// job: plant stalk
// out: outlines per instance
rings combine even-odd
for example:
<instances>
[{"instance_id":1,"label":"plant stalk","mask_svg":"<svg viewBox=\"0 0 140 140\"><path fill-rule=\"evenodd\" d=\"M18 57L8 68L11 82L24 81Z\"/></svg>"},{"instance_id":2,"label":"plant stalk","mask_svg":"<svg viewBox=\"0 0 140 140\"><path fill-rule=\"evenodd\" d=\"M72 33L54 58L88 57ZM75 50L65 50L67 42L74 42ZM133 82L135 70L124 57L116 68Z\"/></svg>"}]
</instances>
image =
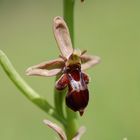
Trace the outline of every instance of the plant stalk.
<instances>
[{"instance_id":1,"label":"plant stalk","mask_svg":"<svg viewBox=\"0 0 140 140\"><path fill-rule=\"evenodd\" d=\"M75 0L63 0L63 15L64 19L68 26L70 32L71 40L74 48L74 10Z\"/></svg>"},{"instance_id":2,"label":"plant stalk","mask_svg":"<svg viewBox=\"0 0 140 140\"><path fill-rule=\"evenodd\" d=\"M68 26L71 38L71 40L74 48L74 8L75 0L63 0L63 13L64 19ZM78 129L77 128L77 124L76 120L77 118L77 114L73 111L67 107L66 108L66 114L67 114L66 118L67 122L67 126L65 127L65 131L67 135L68 140L71 140L74 136L76 133Z\"/></svg>"},{"instance_id":3,"label":"plant stalk","mask_svg":"<svg viewBox=\"0 0 140 140\"><path fill-rule=\"evenodd\" d=\"M23 94L32 102L51 116L53 117L64 125L66 125L66 123L65 119L61 116L59 116L59 115L53 107L43 98L28 85L21 77L17 72L11 63L6 55L0 50L0 64L7 75L15 85L21 92Z\"/></svg>"}]
</instances>

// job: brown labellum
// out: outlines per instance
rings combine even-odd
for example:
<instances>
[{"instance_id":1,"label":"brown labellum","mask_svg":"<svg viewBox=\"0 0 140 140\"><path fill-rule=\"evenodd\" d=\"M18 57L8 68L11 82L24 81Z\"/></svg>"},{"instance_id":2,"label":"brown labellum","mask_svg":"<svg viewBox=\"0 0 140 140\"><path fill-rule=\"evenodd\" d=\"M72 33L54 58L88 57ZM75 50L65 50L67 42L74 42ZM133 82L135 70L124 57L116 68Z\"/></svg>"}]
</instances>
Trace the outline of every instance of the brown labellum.
<instances>
[{"instance_id":1,"label":"brown labellum","mask_svg":"<svg viewBox=\"0 0 140 140\"><path fill-rule=\"evenodd\" d=\"M80 115L82 116L84 112L85 107L88 105L89 95L88 89L85 89L85 90L77 92L76 91L72 92L69 92L66 97L66 102L67 106L73 110L74 111L79 111Z\"/></svg>"},{"instance_id":2,"label":"brown labellum","mask_svg":"<svg viewBox=\"0 0 140 140\"><path fill-rule=\"evenodd\" d=\"M62 75L56 84L56 88L60 90L68 86L68 91L66 97L66 102L67 106L73 110L74 111L79 111L80 115L82 116L84 112L85 107L88 105L89 97L89 92L87 86L89 79L87 75L81 71L81 67L77 64L76 64L65 67L65 71L63 72L66 73Z\"/></svg>"},{"instance_id":3,"label":"brown labellum","mask_svg":"<svg viewBox=\"0 0 140 140\"><path fill-rule=\"evenodd\" d=\"M73 65L75 66L71 66L70 70L67 71L67 76L69 80L68 88L68 92L66 98L66 102L67 106L71 108L71 109L75 111L79 111L80 115L83 115L85 107L87 106L89 98L89 92L87 87L86 80L89 80L87 79L83 79L85 78L84 73L81 72L81 68L79 66Z\"/></svg>"}]
</instances>

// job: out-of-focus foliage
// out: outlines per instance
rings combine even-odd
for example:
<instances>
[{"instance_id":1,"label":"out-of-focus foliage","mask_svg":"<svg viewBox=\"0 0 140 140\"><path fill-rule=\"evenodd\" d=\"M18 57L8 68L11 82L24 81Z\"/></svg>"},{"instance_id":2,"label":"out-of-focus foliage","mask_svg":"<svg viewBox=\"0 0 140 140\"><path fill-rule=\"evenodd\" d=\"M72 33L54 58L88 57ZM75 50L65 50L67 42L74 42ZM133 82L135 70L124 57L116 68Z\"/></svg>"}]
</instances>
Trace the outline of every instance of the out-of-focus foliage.
<instances>
[{"instance_id":1,"label":"out-of-focus foliage","mask_svg":"<svg viewBox=\"0 0 140 140\"><path fill-rule=\"evenodd\" d=\"M86 111L83 117L79 119L79 124L83 124L87 127L87 131L82 140L121 140L126 137L130 140L139 140L140 138L140 86L140 62L139 64L140 56L140 27L139 29L140 21L139 15L140 11L139 7L140 3L138 0L95 0L97 1L87 0L80 4L80 1L76 1L75 10L75 47L82 49L87 49L89 53L99 55L102 59L102 63L93 69L88 70L91 80L89 85L90 93L90 101ZM47 98L53 105L53 92L54 78L34 77L26 77L24 74L25 69L29 66L47 60L58 57L58 51L52 31L52 20L54 16L62 15L62 1L58 0L57 1L45 0L36 1L30 0L0 0L0 48L5 52L24 79L43 96ZM54 139L54 132L42 124L42 120L49 117L43 112L27 100L15 87L5 74L0 67L0 139L5 140L23 140Z\"/></svg>"}]
</instances>

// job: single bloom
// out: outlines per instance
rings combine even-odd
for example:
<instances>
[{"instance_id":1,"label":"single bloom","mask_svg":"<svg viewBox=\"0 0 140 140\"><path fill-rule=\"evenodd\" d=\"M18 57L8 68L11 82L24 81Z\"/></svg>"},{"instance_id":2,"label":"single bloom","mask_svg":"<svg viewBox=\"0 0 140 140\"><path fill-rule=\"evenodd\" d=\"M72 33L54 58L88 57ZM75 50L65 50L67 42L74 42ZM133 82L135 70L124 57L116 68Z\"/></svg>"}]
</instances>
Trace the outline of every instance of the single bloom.
<instances>
[{"instance_id":1,"label":"single bloom","mask_svg":"<svg viewBox=\"0 0 140 140\"><path fill-rule=\"evenodd\" d=\"M88 103L89 99L89 93L87 85L88 85L89 81L89 76L83 71L99 63L100 59L98 56L94 56L85 54L87 52L85 51L81 51L78 49L73 49L69 32L68 28L63 18L59 17L55 17L53 21L53 29L54 35L61 53L61 55L56 59L49 61L43 62L37 65L30 67L26 70L26 74L28 75L43 76L48 76L46 77L52 76L61 75L59 79L56 81L55 88L58 90L62 90L68 87L68 91L66 97L66 105L74 111L79 111L80 115L82 115Z\"/></svg>"}]
</instances>

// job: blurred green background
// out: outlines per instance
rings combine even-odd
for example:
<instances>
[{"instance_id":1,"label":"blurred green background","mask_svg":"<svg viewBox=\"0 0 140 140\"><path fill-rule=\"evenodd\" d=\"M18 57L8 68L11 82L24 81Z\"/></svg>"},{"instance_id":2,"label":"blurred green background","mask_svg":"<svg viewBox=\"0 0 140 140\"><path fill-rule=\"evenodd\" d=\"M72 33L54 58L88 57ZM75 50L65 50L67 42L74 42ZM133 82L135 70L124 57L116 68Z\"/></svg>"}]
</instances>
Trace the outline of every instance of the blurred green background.
<instances>
[{"instance_id":1,"label":"blurred green background","mask_svg":"<svg viewBox=\"0 0 140 140\"><path fill-rule=\"evenodd\" d=\"M102 62L94 68L87 71L91 78L92 79L89 85L90 93L90 102L83 117L80 117L78 121L79 125L84 125L88 128L82 140L121 140L126 137L130 140L140 140L140 59L140 0L87 0L83 3L80 3L80 0L76 0L75 9L75 47L84 50L88 50L88 53L98 55L102 58ZM52 31L52 18L58 15L62 15L62 0L0 0L0 47L8 56L19 73L32 87L53 104L53 92L54 78L34 77L29 77L25 76L25 69L30 66L45 60L49 60L58 57L59 53ZM0 140L53 140L56 136L52 130L45 126L41 121L45 118L51 119L50 117L26 99L7 77L0 66Z\"/></svg>"}]
</instances>

